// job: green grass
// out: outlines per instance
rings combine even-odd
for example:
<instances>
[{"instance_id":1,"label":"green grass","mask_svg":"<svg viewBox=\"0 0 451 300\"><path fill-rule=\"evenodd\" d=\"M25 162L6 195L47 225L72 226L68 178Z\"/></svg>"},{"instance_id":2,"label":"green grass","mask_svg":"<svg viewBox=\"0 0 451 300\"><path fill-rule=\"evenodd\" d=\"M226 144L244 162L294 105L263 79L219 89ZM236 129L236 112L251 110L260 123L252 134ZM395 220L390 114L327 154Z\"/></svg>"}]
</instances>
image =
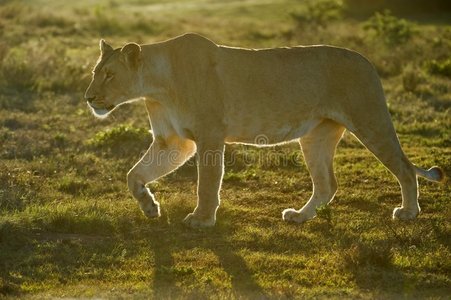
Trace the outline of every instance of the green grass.
<instances>
[{"instance_id":1,"label":"green grass","mask_svg":"<svg viewBox=\"0 0 451 300\"><path fill-rule=\"evenodd\" d=\"M418 298L447 299L451 293L451 260L450 181L439 184L419 179L421 214L415 222L395 222L391 220L392 209L400 204L400 189L393 176L350 134L346 134L337 151L335 162L339 190L331 206L318 208L318 218L301 225L283 223L280 212L287 207L301 207L310 196L312 185L298 146L294 144L262 149L245 146L228 146L226 152L226 172L221 194L222 202L216 227L203 230L186 229L180 221L195 207L196 173L193 159L176 172L148 185L161 203L162 215L158 220L146 220L127 190L125 175L146 149L151 140L147 116L143 103L134 103L117 110L106 120L95 120L82 99L98 54L98 39L103 38L117 47L129 41L148 43L161 40L190 31L201 33L219 43L253 48L323 43L352 48L362 53L373 62L382 78L393 120L404 149L413 163L426 167L439 164L449 175L451 170L451 79L449 73L451 46L451 26L448 12L419 14L412 6L405 14L396 6L388 7L394 12L378 14L352 0L298 1L294 0L242 1L185 0L181 1L105 0L88 1L25 0L1 2L0 11L0 298L43 298L66 297L185 299L212 298L372 298L383 299Z\"/></svg>"}]
</instances>

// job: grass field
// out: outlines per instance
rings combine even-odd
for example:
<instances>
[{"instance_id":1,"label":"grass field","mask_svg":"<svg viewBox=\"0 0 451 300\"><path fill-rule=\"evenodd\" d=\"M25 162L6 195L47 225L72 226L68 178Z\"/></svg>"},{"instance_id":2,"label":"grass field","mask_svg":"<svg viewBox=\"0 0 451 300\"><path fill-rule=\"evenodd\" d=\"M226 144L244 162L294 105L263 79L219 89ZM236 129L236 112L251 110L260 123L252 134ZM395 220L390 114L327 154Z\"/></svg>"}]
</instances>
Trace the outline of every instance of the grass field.
<instances>
[{"instance_id":1,"label":"grass field","mask_svg":"<svg viewBox=\"0 0 451 300\"><path fill-rule=\"evenodd\" d=\"M132 0L88 1L25 0L0 2L0 298L42 298L65 297L188 299L211 298L369 298L388 299L411 298L448 299L451 294L451 213L449 180L439 184L419 179L421 214L415 222L395 222L391 220L392 210L402 199L396 179L348 132L338 147L335 164L340 189L331 205L320 209L317 218L301 225L283 223L281 211L289 207L299 208L309 199L312 185L298 146L294 144L263 149L236 145L226 147L226 161L232 161L226 168L217 225L212 229L197 230L184 227L180 221L195 207L196 170L192 161L174 173L150 185L162 207L162 217L157 220L146 219L127 190L125 175L151 142L144 104L139 102L122 107L105 120L94 119L83 100L83 94L90 80L91 70L98 56L98 40L103 37L117 48L127 42L152 43L190 31L200 33L221 44L254 48L324 43L356 49L370 59L381 75L391 114L404 150L412 162L423 167L438 165L451 174L451 13L442 12L379 12L352 5L355 1L247 0L243 1L189 0Z\"/></svg>"}]
</instances>

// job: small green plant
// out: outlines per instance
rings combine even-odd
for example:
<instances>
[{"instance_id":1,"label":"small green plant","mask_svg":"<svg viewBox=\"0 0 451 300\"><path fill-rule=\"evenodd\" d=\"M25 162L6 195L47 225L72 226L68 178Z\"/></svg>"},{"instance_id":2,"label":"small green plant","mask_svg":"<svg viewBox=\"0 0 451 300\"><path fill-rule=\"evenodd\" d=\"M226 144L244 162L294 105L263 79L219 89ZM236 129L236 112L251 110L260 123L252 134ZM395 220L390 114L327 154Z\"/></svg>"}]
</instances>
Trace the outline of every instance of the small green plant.
<instances>
[{"instance_id":1,"label":"small green plant","mask_svg":"<svg viewBox=\"0 0 451 300\"><path fill-rule=\"evenodd\" d=\"M53 142L55 146L60 147L62 147L67 144L68 140L67 136L63 133L56 133L53 138Z\"/></svg>"},{"instance_id":2,"label":"small green plant","mask_svg":"<svg viewBox=\"0 0 451 300\"><path fill-rule=\"evenodd\" d=\"M390 46L393 46L405 43L411 38L414 32L413 24L404 19L398 18L392 14L388 9L383 12L376 12L369 20L365 22L364 27L365 30L374 32L375 37L382 39L384 43Z\"/></svg>"},{"instance_id":3,"label":"small green plant","mask_svg":"<svg viewBox=\"0 0 451 300\"><path fill-rule=\"evenodd\" d=\"M331 210L329 205L325 204L323 204L316 209L317 216L318 218L326 220L329 225L333 224L332 223L332 210Z\"/></svg>"}]
</instances>

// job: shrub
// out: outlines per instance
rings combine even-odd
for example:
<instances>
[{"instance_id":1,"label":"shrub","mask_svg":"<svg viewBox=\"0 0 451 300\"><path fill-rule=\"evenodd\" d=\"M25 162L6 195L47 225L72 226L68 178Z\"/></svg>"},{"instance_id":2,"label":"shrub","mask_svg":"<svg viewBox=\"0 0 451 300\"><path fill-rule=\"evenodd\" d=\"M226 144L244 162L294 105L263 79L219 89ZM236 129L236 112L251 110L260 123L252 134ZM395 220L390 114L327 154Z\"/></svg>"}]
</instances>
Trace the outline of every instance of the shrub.
<instances>
[{"instance_id":1,"label":"shrub","mask_svg":"<svg viewBox=\"0 0 451 300\"><path fill-rule=\"evenodd\" d=\"M449 58L447 59L442 61L432 60L427 63L426 66L427 69L430 74L443 76L446 77L451 78L451 59Z\"/></svg>"},{"instance_id":2,"label":"shrub","mask_svg":"<svg viewBox=\"0 0 451 300\"><path fill-rule=\"evenodd\" d=\"M408 41L412 36L414 32L413 24L404 19L398 18L392 15L390 11L387 10L382 13L376 12L364 25L365 30L374 32L375 36L378 38L382 38L385 44L392 46L402 44Z\"/></svg>"},{"instance_id":3,"label":"shrub","mask_svg":"<svg viewBox=\"0 0 451 300\"><path fill-rule=\"evenodd\" d=\"M415 68L409 65L403 70L402 81L403 87L405 91L410 92L415 92L420 84L424 81L423 75L421 74L421 70L417 68Z\"/></svg>"},{"instance_id":4,"label":"shrub","mask_svg":"<svg viewBox=\"0 0 451 300\"><path fill-rule=\"evenodd\" d=\"M53 138L53 145L57 147L61 147L65 146L68 142L69 140L65 134L63 133L56 133Z\"/></svg>"},{"instance_id":5,"label":"shrub","mask_svg":"<svg viewBox=\"0 0 451 300\"><path fill-rule=\"evenodd\" d=\"M136 148L140 149L144 148L149 145L150 139L150 135L147 129L141 128L135 128L131 126L127 125L121 124L109 130L99 132L92 138L87 142L88 146L91 146L95 148L99 148L108 150L116 154L120 155L130 153L130 150Z\"/></svg>"},{"instance_id":6,"label":"shrub","mask_svg":"<svg viewBox=\"0 0 451 300\"><path fill-rule=\"evenodd\" d=\"M296 12L291 13L291 16L299 25L307 23L313 25L325 26L328 22L342 18L341 17L342 9L343 5L341 0L322 0L316 1L308 2L304 11Z\"/></svg>"}]
</instances>

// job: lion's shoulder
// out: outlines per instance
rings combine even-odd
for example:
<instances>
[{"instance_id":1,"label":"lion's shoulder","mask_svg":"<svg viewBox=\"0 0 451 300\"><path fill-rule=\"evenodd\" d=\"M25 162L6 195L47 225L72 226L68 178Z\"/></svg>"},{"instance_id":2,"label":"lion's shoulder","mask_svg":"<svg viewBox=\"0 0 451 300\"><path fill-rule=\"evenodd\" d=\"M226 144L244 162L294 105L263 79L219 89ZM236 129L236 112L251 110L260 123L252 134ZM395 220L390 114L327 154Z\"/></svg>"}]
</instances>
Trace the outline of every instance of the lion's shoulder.
<instances>
[{"instance_id":1,"label":"lion's shoulder","mask_svg":"<svg viewBox=\"0 0 451 300\"><path fill-rule=\"evenodd\" d=\"M176 44L190 45L194 47L203 48L201 47L210 48L218 46L211 40L199 34L195 33L186 33L184 34L167 41Z\"/></svg>"}]
</instances>

